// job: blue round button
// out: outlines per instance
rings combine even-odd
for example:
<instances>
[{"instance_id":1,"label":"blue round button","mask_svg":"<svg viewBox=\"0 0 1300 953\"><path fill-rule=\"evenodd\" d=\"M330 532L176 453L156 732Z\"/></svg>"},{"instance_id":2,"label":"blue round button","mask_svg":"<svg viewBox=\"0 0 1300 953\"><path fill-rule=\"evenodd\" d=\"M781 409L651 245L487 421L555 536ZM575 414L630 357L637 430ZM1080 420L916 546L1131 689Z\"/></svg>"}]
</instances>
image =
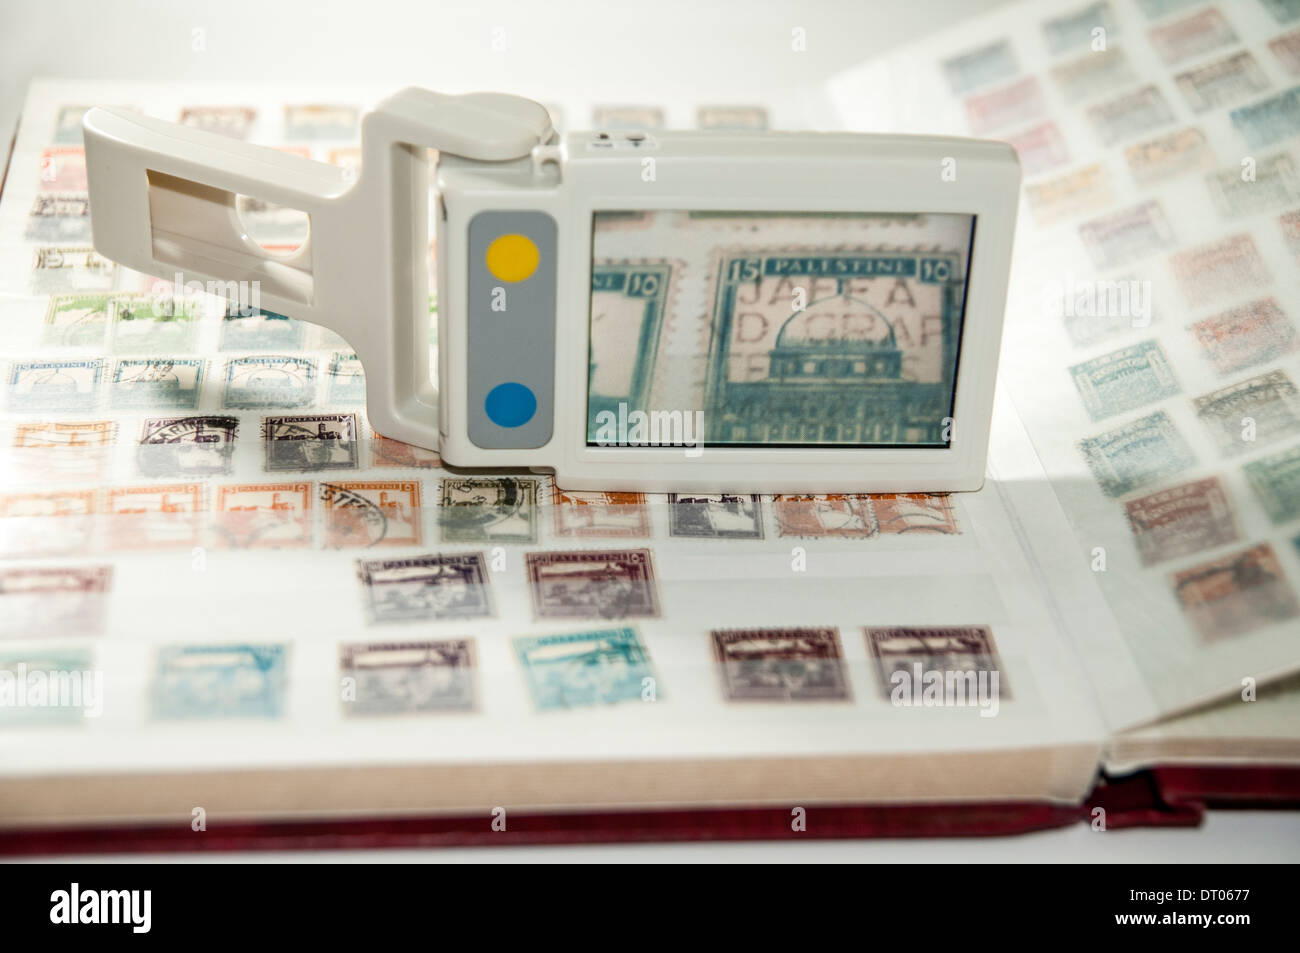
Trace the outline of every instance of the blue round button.
<instances>
[{"instance_id":1,"label":"blue round button","mask_svg":"<svg viewBox=\"0 0 1300 953\"><path fill-rule=\"evenodd\" d=\"M509 428L521 426L533 418L537 408L537 399L529 387L515 382L507 382L496 386L487 395L485 401L485 410L490 420L499 426Z\"/></svg>"}]
</instances>

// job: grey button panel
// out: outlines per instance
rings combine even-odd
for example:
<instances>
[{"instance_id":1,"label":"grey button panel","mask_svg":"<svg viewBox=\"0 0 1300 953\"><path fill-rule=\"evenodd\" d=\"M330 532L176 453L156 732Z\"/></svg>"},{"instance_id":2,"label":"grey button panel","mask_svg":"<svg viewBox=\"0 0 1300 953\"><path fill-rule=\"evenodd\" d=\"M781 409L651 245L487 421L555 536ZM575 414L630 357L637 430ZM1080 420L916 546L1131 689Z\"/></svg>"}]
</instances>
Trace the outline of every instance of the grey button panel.
<instances>
[{"instance_id":1,"label":"grey button panel","mask_svg":"<svg viewBox=\"0 0 1300 953\"><path fill-rule=\"evenodd\" d=\"M468 327L468 436L475 445L487 449L524 449L541 447L550 440L553 432L555 363L557 227L551 215L536 211L483 211L469 222ZM489 271L486 261L487 249L498 236L520 234L531 240L540 254L536 271L520 282L503 281ZM527 388L536 400L536 409L530 420L517 426L503 426L493 420L486 407L489 394L502 384L517 384Z\"/></svg>"}]
</instances>

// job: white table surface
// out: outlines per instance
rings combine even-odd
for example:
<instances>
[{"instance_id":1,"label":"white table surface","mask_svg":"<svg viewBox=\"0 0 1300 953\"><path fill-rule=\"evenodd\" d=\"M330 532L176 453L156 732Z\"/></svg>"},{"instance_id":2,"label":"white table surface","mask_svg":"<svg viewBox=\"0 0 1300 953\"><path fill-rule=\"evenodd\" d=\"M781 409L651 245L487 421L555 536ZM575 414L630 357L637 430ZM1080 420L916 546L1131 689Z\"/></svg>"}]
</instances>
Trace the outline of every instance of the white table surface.
<instances>
[{"instance_id":1,"label":"white table surface","mask_svg":"<svg viewBox=\"0 0 1300 953\"><path fill-rule=\"evenodd\" d=\"M0 0L0 153L7 155L30 80L45 77L203 83L250 79L297 83L312 80L524 92L543 86L550 97L588 99L595 88L604 102L763 102L820 120L818 88L829 75L935 30L1000 5L1003 0L906 0L701 3L697 0L659 0L647 5L578 0L567 3L356 0L193 0L163 4L146 0ZM1086 826L1004 838L572 847L70 857L66 860L512 861L961 862L1055 861L1108 863L1166 861L1293 862L1300 859L1300 812L1214 812L1200 829L1093 832ZM805 30L807 52L792 53L790 39L795 26ZM505 51L492 51L493 30L505 29ZM204 50L194 51L195 30L202 30Z\"/></svg>"}]
</instances>

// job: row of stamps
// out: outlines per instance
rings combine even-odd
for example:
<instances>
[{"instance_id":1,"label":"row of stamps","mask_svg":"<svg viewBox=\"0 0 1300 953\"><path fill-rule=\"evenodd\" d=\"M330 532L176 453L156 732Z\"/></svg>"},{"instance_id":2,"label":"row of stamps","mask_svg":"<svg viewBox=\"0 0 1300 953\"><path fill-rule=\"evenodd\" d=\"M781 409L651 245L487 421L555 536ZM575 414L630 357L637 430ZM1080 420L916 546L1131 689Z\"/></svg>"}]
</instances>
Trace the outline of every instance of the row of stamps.
<instances>
[{"instance_id":1,"label":"row of stamps","mask_svg":"<svg viewBox=\"0 0 1300 953\"><path fill-rule=\"evenodd\" d=\"M1300 200L1300 184L1293 155L1286 150L1254 157L1246 178L1240 165L1220 167L1202 129L1192 125L1125 148L1122 154L1136 184L1143 188L1165 183L1188 173L1206 170L1201 177L1215 210L1226 222L1287 208ZM1025 186L1026 199L1037 223L1044 227L1113 205L1116 188L1106 162L1099 161L1067 173L1043 178ZM1092 260L1102 268L1114 261L1114 247L1100 243L1099 238L1137 231L1136 237L1149 239L1157 251L1171 235L1158 201L1138 206L1140 213L1127 210L1100 217L1078 228Z\"/></svg>"},{"instance_id":2,"label":"row of stamps","mask_svg":"<svg viewBox=\"0 0 1300 953\"><path fill-rule=\"evenodd\" d=\"M425 511L432 509L440 541L530 545L539 541L543 510L549 506L554 537L575 539L652 538L652 499L667 509L669 538L761 541L766 536L764 509L770 506L778 537L848 539L911 535L956 535L960 532L948 495L884 494L781 495L764 499L757 495L679 494L650 498L646 494L550 491L550 482L534 477L446 477L437 482L436 504L428 503L420 480L297 481L208 485L198 482L7 493L0 496L0 556L43 555L60 552L212 545L223 548L311 548L318 537L326 548L365 546L422 546L426 540ZM320 510L322 529L318 534L315 511Z\"/></svg>"},{"instance_id":3,"label":"row of stamps","mask_svg":"<svg viewBox=\"0 0 1300 953\"><path fill-rule=\"evenodd\" d=\"M483 709L474 637L444 639L342 644L339 648L339 698L344 717L476 712ZM589 709L628 702L657 703L670 697L639 630L628 625L513 639L510 646L534 706L540 712ZM290 645L282 643L261 644L235 643L161 646L156 652L148 689L153 720L283 717L288 706ZM849 666L843 655L839 631L832 626L712 630L708 635L723 700L748 703L854 702ZM918 672L939 674L925 681L935 704L981 704L979 684L992 682L999 703L1013 699L988 625L867 627L862 630L870 659L868 677L877 683L880 700L896 701L897 686ZM0 672L90 670L92 657L85 649L53 648L38 652L0 654ZM0 722L35 711L38 717L65 723L82 718L79 710L0 708ZM958 687L960 699L944 698L944 681Z\"/></svg>"},{"instance_id":4,"label":"row of stamps","mask_svg":"<svg viewBox=\"0 0 1300 953\"><path fill-rule=\"evenodd\" d=\"M262 465L267 472L305 472L367 469L429 469L441 466L439 454L364 430L364 419L356 413L262 416L255 439L259 439ZM133 472L147 478L203 479L231 475L236 471L235 452L247 423L232 414L205 414L201 415L146 417L140 424L133 448L128 448ZM102 482L114 470L114 456L126 421L110 420L16 422L8 462L14 482Z\"/></svg>"},{"instance_id":5,"label":"row of stamps","mask_svg":"<svg viewBox=\"0 0 1300 953\"><path fill-rule=\"evenodd\" d=\"M1198 464L1195 453L1166 410L1157 410L1103 433L1081 439L1077 446L1102 491L1110 497L1120 497L1169 479ZM1300 395L1285 371L1273 370L1197 397L1191 404L1218 450L1226 457L1238 456L1300 435Z\"/></svg>"},{"instance_id":6,"label":"row of stamps","mask_svg":"<svg viewBox=\"0 0 1300 953\"><path fill-rule=\"evenodd\" d=\"M107 388L107 405L114 410L197 410L210 383L206 380L208 361L197 357L144 357L119 359L110 363L102 358L14 361L9 367L6 409L13 414L63 413L93 413L103 405ZM228 359L223 366L218 403L222 409L306 409L319 402L320 360L309 355L257 355ZM332 354L325 369L324 400L329 403L351 407L365 404L365 379L359 359L351 351Z\"/></svg>"},{"instance_id":7,"label":"row of stamps","mask_svg":"<svg viewBox=\"0 0 1300 953\"><path fill-rule=\"evenodd\" d=\"M1284 371L1275 369L1193 398L1192 405L1198 417L1209 429L1217 446L1228 456L1248 450L1250 442L1283 440L1300 432L1300 418L1296 418L1295 387ZM1094 422L1158 403L1183 392L1166 353L1156 339L1148 339L1068 368L1082 403ZM1193 325L1210 359L1219 366L1239 369L1266 362L1296 350L1295 328L1269 298ZM1268 422L1268 433L1241 437L1241 418L1248 417L1258 425Z\"/></svg>"},{"instance_id":8,"label":"row of stamps","mask_svg":"<svg viewBox=\"0 0 1300 953\"><path fill-rule=\"evenodd\" d=\"M1148 20L1163 20L1146 29L1145 38L1167 68L1241 42L1238 33L1218 7L1213 6L1190 13L1185 12L1200 5L1200 0L1138 0L1138 6ZM1108 44L1125 36L1110 4L1100 0L1042 20L1039 25L1043 44L1050 57L1075 57L1082 52L1105 53L1109 48L1097 49L1097 40L1103 36ZM960 97L1016 76L1022 71L1010 39L1002 38L944 59L939 65L954 95ZM1290 73L1300 73L1300 53L1296 52L1300 31L1294 30L1277 38L1276 51ZM1264 0L1264 5L1280 25L1295 21L1294 4L1287 0ZM1071 68L1080 60L1073 58L1052 70L1068 80L1079 67ZM1181 11L1187 15L1170 16Z\"/></svg>"},{"instance_id":9,"label":"row of stamps","mask_svg":"<svg viewBox=\"0 0 1300 953\"><path fill-rule=\"evenodd\" d=\"M198 349L200 326L220 319L217 347L219 351L349 351L344 341L334 332L275 313L257 310L212 294L173 295L170 282L162 292L98 290L51 294L44 314L41 345L52 348L109 349L118 354L188 354ZM80 247L41 246L36 253L41 281L47 285L96 276L98 272L81 273L75 264L99 255Z\"/></svg>"}]
</instances>

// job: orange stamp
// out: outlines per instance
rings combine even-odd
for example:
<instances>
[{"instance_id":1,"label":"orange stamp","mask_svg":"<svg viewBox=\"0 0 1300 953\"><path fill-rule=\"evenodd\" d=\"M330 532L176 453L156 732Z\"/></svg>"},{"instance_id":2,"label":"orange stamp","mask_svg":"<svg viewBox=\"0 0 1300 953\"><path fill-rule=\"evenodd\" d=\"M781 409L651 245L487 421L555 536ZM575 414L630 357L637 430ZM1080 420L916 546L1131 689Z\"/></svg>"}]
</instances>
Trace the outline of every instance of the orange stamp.
<instances>
[{"instance_id":1,"label":"orange stamp","mask_svg":"<svg viewBox=\"0 0 1300 953\"><path fill-rule=\"evenodd\" d=\"M362 546L419 546L423 540L420 485L418 481L358 481L321 484L321 497L325 513L325 545L336 548Z\"/></svg>"},{"instance_id":2,"label":"orange stamp","mask_svg":"<svg viewBox=\"0 0 1300 953\"><path fill-rule=\"evenodd\" d=\"M196 483L165 485L111 487L106 492L106 506L109 544L112 548L130 549L175 546L195 546L199 544L200 522L203 503L203 485Z\"/></svg>"},{"instance_id":3,"label":"orange stamp","mask_svg":"<svg viewBox=\"0 0 1300 953\"><path fill-rule=\"evenodd\" d=\"M0 497L0 557L35 556L87 551L92 548L96 507L96 490L70 490L66 491L9 494Z\"/></svg>"},{"instance_id":4,"label":"orange stamp","mask_svg":"<svg viewBox=\"0 0 1300 953\"><path fill-rule=\"evenodd\" d=\"M312 540L312 483L304 482L228 485L217 487L213 540L216 546L235 549L310 547Z\"/></svg>"},{"instance_id":5,"label":"orange stamp","mask_svg":"<svg viewBox=\"0 0 1300 953\"><path fill-rule=\"evenodd\" d=\"M555 519L555 532L558 537L609 537L644 538L650 535L650 517L644 494L633 492L567 492L556 489L552 497Z\"/></svg>"}]
</instances>

